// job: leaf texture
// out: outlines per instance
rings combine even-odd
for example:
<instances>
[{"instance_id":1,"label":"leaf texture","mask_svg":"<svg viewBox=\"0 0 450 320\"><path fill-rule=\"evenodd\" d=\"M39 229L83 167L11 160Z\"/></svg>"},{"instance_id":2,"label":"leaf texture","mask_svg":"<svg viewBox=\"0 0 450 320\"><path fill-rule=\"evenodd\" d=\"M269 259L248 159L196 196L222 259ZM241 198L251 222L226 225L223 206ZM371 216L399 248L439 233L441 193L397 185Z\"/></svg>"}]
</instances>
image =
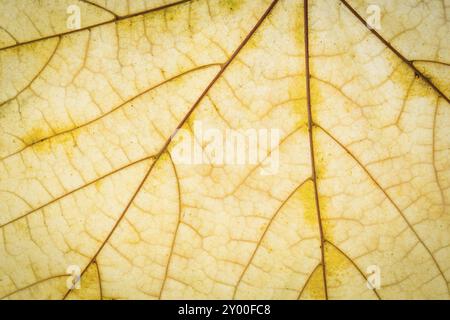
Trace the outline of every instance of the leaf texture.
<instances>
[{"instance_id":1,"label":"leaf texture","mask_svg":"<svg viewBox=\"0 0 450 320\"><path fill-rule=\"evenodd\" d=\"M372 29L366 22L369 2L361 0L283 0L101 1L0 1L0 297L6 299L448 299L450 287L450 72L449 8L445 1L375 1L381 9L381 30ZM280 130L280 143L264 151L264 160L244 164L178 163L174 157L180 132L191 132L197 149L206 150L209 144L195 134L196 123L202 123L205 130ZM79 6L82 24L76 31L66 29L68 5ZM68 266L80 267L80 289L68 286ZM381 286L372 290L367 287L371 265L380 269ZM280 155L276 174L260 174L273 152Z\"/></svg>"}]
</instances>

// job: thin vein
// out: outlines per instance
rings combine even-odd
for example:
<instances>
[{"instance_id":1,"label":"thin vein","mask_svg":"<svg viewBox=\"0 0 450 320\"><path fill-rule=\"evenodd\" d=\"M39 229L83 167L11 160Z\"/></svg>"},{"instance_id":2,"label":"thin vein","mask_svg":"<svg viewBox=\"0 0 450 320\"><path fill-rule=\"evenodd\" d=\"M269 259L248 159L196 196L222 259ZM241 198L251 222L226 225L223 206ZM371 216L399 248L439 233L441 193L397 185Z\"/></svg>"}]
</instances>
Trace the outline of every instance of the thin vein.
<instances>
[{"instance_id":1,"label":"thin vein","mask_svg":"<svg viewBox=\"0 0 450 320\"><path fill-rule=\"evenodd\" d=\"M5 28L1 26L0 25L0 30L6 31L4 32L7 33L8 37L9 35L14 42L15 40L16 45L18 42L18 40Z\"/></svg>"}]
</instances>

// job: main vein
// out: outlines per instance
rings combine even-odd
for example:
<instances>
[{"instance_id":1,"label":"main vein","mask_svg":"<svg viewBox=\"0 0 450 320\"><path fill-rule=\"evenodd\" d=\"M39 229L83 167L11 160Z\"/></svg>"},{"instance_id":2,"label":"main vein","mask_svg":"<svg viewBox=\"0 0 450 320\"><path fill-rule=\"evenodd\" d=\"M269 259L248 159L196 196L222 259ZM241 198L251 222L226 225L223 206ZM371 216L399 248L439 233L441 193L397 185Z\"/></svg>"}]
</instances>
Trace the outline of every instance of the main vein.
<instances>
[{"instance_id":1,"label":"main vein","mask_svg":"<svg viewBox=\"0 0 450 320\"><path fill-rule=\"evenodd\" d=\"M309 57L309 40L308 17L308 0L304 0L304 32L305 54L305 65L306 87L307 108L308 116L308 130L311 164L311 174L314 187L314 196L318 222L319 227L321 255L322 272L325 294L325 298L328 299L328 295L326 271L325 252L324 244L325 245L323 228L319 202L317 180L315 161L314 145L313 140L313 122L311 104L310 80Z\"/></svg>"}]
</instances>

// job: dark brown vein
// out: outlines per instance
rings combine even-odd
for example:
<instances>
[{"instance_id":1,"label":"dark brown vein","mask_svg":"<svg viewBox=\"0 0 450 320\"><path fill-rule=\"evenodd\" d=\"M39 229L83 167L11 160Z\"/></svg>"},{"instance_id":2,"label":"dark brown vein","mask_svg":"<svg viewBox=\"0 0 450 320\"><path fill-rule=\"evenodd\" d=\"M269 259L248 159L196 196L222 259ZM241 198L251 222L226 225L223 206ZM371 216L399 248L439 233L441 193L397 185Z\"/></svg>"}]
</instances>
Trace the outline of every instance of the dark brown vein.
<instances>
[{"instance_id":1,"label":"dark brown vein","mask_svg":"<svg viewBox=\"0 0 450 320\"><path fill-rule=\"evenodd\" d=\"M177 131L182 127L199 104L232 62L242 49L248 42L272 10L278 1L279 0L274 0L242 42L229 58L223 65L220 70L205 89L179 124L175 130L155 157L155 161L153 162L143 178L121 214L105 239L90 261L88 263L81 273L80 277L85 273L90 264L97 259L98 256L113 234L124 217L134 200L136 198L143 186L153 169L155 165L161 157L162 154L166 151ZM69 289L63 297L64 300L73 289Z\"/></svg>"},{"instance_id":2,"label":"dark brown vein","mask_svg":"<svg viewBox=\"0 0 450 320\"><path fill-rule=\"evenodd\" d=\"M388 48L396 55L413 70L415 74L419 76L433 89L449 103L450 103L450 99L438 88L436 86L431 80L420 71L416 68L412 61L409 60L404 56L377 32L374 28L370 28L362 16L345 0L340 0L350 11L369 31L374 35Z\"/></svg>"},{"instance_id":3,"label":"dark brown vein","mask_svg":"<svg viewBox=\"0 0 450 320\"><path fill-rule=\"evenodd\" d=\"M58 40L53 51L50 55L49 57L42 67L31 80L26 86L19 91L12 97L0 103L0 107L15 99L23 92L32 85L35 80L39 77L46 68L55 55L58 48L61 42L61 37L58 37Z\"/></svg>"},{"instance_id":4,"label":"dark brown vein","mask_svg":"<svg viewBox=\"0 0 450 320\"><path fill-rule=\"evenodd\" d=\"M256 245L248 262L242 272L234 289L232 299L235 299L236 294L239 286L245 274L252 262L264 238L270 227L278 215L278 214L281 210L298 190L307 182L311 180L311 178L308 178L297 186L280 205L270 219Z\"/></svg>"},{"instance_id":5,"label":"dark brown vein","mask_svg":"<svg viewBox=\"0 0 450 320\"><path fill-rule=\"evenodd\" d=\"M165 5L155 8L149 9L144 11L131 14L123 16L89 26L56 34L43 37L36 39L31 40L0 48L0 51L17 47L19 46L49 39L54 37L63 36L70 34L97 27L111 23L116 23L122 20L128 19L134 17L162 10L189 2L193 0L181 0L176 2Z\"/></svg>"},{"instance_id":6,"label":"dark brown vein","mask_svg":"<svg viewBox=\"0 0 450 320\"><path fill-rule=\"evenodd\" d=\"M0 159L2 161L15 155L21 152L30 147L61 135L66 134L87 126L102 119L108 116L129 103L137 99L145 94L178 78L180 78L193 72L215 66L221 66L221 63L210 63L212 64L203 65L183 72L165 80L145 90L123 102L119 105L113 108L107 112L98 117L91 120L83 124L70 129L59 132L50 136L44 138L25 146L18 150Z\"/></svg>"},{"instance_id":7,"label":"dark brown vein","mask_svg":"<svg viewBox=\"0 0 450 320\"><path fill-rule=\"evenodd\" d=\"M372 181L379 189L393 206L400 215L409 228L413 233L418 240L429 254L431 258L441 275L445 282L447 283L447 280L442 269L429 248L421 238L413 226L406 217L402 211L389 195L379 183L365 167L355 155L345 146L330 133L325 129L317 124L313 124L317 127L328 136L346 152L364 171Z\"/></svg>"},{"instance_id":8,"label":"dark brown vein","mask_svg":"<svg viewBox=\"0 0 450 320\"><path fill-rule=\"evenodd\" d=\"M310 80L309 57L309 44L308 9L308 0L304 0L304 32L305 54L306 94L307 98L308 124L308 130L310 153L312 172L311 174L314 187L314 196L320 235L321 249L321 256L322 272L325 291L325 298L328 299L328 294L326 274L326 267L324 247L324 235L321 215L319 202L317 180L315 162L315 158L313 136L313 122L311 104Z\"/></svg>"}]
</instances>

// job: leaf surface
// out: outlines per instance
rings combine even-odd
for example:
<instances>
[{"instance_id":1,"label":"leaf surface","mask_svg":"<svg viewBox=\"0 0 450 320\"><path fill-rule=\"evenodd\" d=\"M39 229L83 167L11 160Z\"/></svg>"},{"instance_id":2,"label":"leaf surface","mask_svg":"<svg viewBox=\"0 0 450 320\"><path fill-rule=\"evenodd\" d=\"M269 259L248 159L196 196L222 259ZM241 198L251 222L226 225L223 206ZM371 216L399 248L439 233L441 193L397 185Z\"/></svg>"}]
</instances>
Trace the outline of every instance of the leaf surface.
<instances>
[{"instance_id":1,"label":"leaf surface","mask_svg":"<svg viewBox=\"0 0 450 320\"><path fill-rule=\"evenodd\" d=\"M371 29L366 22L368 1L227 0L161 1L62 1L54 8L49 1L26 2L2 0L0 4L0 295L4 299L181 299L449 299L450 270L450 145L449 72L450 54L448 9L442 1L377 1L381 14L381 30ZM266 150L256 164L177 163L175 155L181 132L191 132L197 149L208 150L208 145L194 129L201 122L206 130L280 130L280 143ZM82 26L77 30L66 29L66 7L72 3L81 7ZM80 289L68 287L68 266L80 267ZM367 285L373 265L380 270L381 286L372 291ZM260 174L274 154L280 155L275 174Z\"/></svg>"}]
</instances>

